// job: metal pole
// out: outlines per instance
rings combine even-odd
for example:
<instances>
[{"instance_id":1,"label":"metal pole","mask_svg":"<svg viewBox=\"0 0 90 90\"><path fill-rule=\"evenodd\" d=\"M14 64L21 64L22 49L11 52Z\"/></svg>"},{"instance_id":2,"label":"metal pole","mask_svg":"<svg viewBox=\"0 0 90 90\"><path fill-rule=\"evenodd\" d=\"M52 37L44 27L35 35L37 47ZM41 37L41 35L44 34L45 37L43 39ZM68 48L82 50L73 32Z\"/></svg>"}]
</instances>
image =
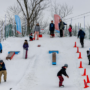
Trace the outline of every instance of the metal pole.
<instances>
[{"instance_id":1,"label":"metal pole","mask_svg":"<svg viewBox=\"0 0 90 90\"><path fill-rule=\"evenodd\" d=\"M5 16L5 41L6 39L6 14Z\"/></svg>"},{"instance_id":2,"label":"metal pole","mask_svg":"<svg viewBox=\"0 0 90 90\"><path fill-rule=\"evenodd\" d=\"M15 36L14 25L14 19L13 22L13 36Z\"/></svg>"},{"instance_id":3,"label":"metal pole","mask_svg":"<svg viewBox=\"0 0 90 90\"><path fill-rule=\"evenodd\" d=\"M85 15L84 17L84 32L85 30Z\"/></svg>"},{"instance_id":4,"label":"metal pole","mask_svg":"<svg viewBox=\"0 0 90 90\"><path fill-rule=\"evenodd\" d=\"M78 24L78 31L79 29L79 22Z\"/></svg>"},{"instance_id":5,"label":"metal pole","mask_svg":"<svg viewBox=\"0 0 90 90\"><path fill-rule=\"evenodd\" d=\"M71 19L71 26L72 24L72 17Z\"/></svg>"},{"instance_id":6,"label":"metal pole","mask_svg":"<svg viewBox=\"0 0 90 90\"><path fill-rule=\"evenodd\" d=\"M4 23L3 25L3 41L4 39Z\"/></svg>"},{"instance_id":7,"label":"metal pole","mask_svg":"<svg viewBox=\"0 0 90 90\"><path fill-rule=\"evenodd\" d=\"M27 33L27 17L25 15L26 24L26 26L25 37Z\"/></svg>"}]
</instances>

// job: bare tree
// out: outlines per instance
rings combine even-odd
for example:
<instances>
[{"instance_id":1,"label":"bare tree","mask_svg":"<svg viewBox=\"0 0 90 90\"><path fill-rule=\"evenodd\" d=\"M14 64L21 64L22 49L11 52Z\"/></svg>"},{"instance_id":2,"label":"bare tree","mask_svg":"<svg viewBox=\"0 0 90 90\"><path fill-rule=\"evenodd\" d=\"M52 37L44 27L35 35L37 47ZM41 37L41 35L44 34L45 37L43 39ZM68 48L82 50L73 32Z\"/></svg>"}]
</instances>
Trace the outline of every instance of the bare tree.
<instances>
[{"instance_id":1,"label":"bare tree","mask_svg":"<svg viewBox=\"0 0 90 90\"><path fill-rule=\"evenodd\" d=\"M28 30L27 34L29 34L31 30L29 29L32 29L35 23L38 19L40 14L43 10L47 8L48 4L47 1L49 0L20 0L22 1L18 0L17 1L22 11L23 15L26 19L27 21L27 25L28 29L26 30Z\"/></svg>"},{"instance_id":2,"label":"bare tree","mask_svg":"<svg viewBox=\"0 0 90 90\"><path fill-rule=\"evenodd\" d=\"M73 7L70 7L66 4L62 4L56 3L56 0L54 4L52 4L51 9L52 12L51 13L52 17L54 17L54 14L58 14L61 18L64 18L69 15L72 14Z\"/></svg>"}]
</instances>

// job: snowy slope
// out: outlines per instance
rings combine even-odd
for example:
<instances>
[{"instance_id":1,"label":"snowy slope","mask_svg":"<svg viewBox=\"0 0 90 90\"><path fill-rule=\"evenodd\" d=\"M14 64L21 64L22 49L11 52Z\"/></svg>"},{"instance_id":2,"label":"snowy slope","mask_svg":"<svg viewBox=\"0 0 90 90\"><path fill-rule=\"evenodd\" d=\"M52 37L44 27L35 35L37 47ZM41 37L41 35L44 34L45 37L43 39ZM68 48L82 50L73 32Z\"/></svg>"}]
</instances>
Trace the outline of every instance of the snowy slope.
<instances>
[{"instance_id":1,"label":"snowy slope","mask_svg":"<svg viewBox=\"0 0 90 90\"><path fill-rule=\"evenodd\" d=\"M57 37L53 38L49 38L49 36L45 36L38 41L29 42L29 48L28 59L26 60L23 59L23 51L22 46L25 39L28 39L28 37L22 38L9 38L1 44L3 44L3 54L0 54L0 58L3 59L6 65L8 74L6 83L2 82L0 86L0 90L9 90L10 88L14 88L11 90L59 90L58 84L59 80L58 81L57 73L66 62L69 66L67 70L67 74L69 75L69 79L64 76L63 76L65 81L62 83L66 86L65 87L60 89L65 90L84 90L84 84L83 79L86 79L86 77L80 76L83 74L84 70L85 67L86 69L87 75L89 75L90 77L90 66L88 66L88 61L86 53L86 50L90 49L89 48L90 42L89 40L85 40L85 48L83 49L81 48L79 41L80 40L75 37L67 37L61 38ZM58 50L59 52L59 54L57 54L57 65L55 66L52 65L52 55L47 52L50 50ZM6 61L5 58L7 55L8 51L9 51L12 50L20 51L20 53L19 54L14 56L13 60L9 61L11 60ZM73 48L75 41L77 42L77 46L79 46L80 47L80 51L82 54L82 58L84 59L78 60L79 53L78 55L76 52L76 48ZM79 64L81 60L83 63L83 69L79 69ZM41 45L41 47L37 47L37 45ZM88 90L90 89L90 88L85 89ZM90 87L90 84L88 84L89 85Z\"/></svg>"}]
</instances>

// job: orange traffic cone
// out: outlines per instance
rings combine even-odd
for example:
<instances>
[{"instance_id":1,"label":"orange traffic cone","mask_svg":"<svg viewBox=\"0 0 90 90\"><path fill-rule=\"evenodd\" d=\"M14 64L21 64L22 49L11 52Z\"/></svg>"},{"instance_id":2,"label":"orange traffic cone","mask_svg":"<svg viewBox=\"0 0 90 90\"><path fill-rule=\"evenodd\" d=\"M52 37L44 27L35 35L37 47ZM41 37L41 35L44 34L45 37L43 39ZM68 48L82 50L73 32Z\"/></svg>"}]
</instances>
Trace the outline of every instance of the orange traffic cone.
<instances>
[{"instance_id":1,"label":"orange traffic cone","mask_svg":"<svg viewBox=\"0 0 90 90\"><path fill-rule=\"evenodd\" d=\"M84 69L84 74L81 76L86 76L86 69Z\"/></svg>"},{"instance_id":2,"label":"orange traffic cone","mask_svg":"<svg viewBox=\"0 0 90 90\"><path fill-rule=\"evenodd\" d=\"M75 53L79 53L79 47L77 47L77 52Z\"/></svg>"},{"instance_id":3,"label":"orange traffic cone","mask_svg":"<svg viewBox=\"0 0 90 90\"><path fill-rule=\"evenodd\" d=\"M79 68L83 68L82 65L82 61L80 61L80 65Z\"/></svg>"},{"instance_id":4,"label":"orange traffic cone","mask_svg":"<svg viewBox=\"0 0 90 90\"><path fill-rule=\"evenodd\" d=\"M87 83L84 78L84 83L85 87L84 88L90 87L87 85Z\"/></svg>"},{"instance_id":5,"label":"orange traffic cone","mask_svg":"<svg viewBox=\"0 0 90 90\"><path fill-rule=\"evenodd\" d=\"M90 83L88 75L87 76L87 83Z\"/></svg>"},{"instance_id":6,"label":"orange traffic cone","mask_svg":"<svg viewBox=\"0 0 90 90\"><path fill-rule=\"evenodd\" d=\"M79 56L78 59L82 59L81 54L81 52L79 52Z\"/></svg>"},{"instance_id":7,"label":"orange traffic cone","mask_svg":"<svg viewBox=\"0 0 90 90\"><path fill-rule=\"evenodd\" d=\"M74 46L76 49L77 46L76 45L76 41Z\"/></svg>"}]
</instances>

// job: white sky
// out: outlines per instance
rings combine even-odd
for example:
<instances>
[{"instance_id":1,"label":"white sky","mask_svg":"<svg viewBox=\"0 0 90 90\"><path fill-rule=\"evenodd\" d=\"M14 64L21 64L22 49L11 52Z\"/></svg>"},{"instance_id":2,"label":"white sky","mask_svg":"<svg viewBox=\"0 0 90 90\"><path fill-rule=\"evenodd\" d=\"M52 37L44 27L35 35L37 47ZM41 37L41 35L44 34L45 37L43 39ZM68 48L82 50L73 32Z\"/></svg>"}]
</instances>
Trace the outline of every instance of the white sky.
<instances>
[{"instance_id":1,"label":"white sky","mask_svg":"<svg viewBox=\"0 0 90 90\"><path fill-rule=\"evenodd\" d=\"M68 6L72 7L73 5L73 14L69 16L70 17L76 16L83 13L88 12L90 11L89 9L90 7L90 0L51 0L53 4L53 1L55 1L61 4L65 4L64 3L68 4ZM0 18L4 18L7 10L9 6L11 6L15 4L16 0L1 0L0 5ZM78 22L82 23L82 26L84 26L84 22L83 24L84 21L83 18L80 19L72 21L73 24L77 23L78 26ZM49 20L53 19L51 18L50 13L50 11L46 11L48 12L43 14L45 14L45 18L49 18ZM90 23L90 19L89 21L90 17L86 17L86 24ZM66 22L69 24L71 21ZM89 15L90 15L90 14L89 13ZM50 17L49 17L49 16L50 16ZM67 17L67 18L68 18L68 17Z\"/></svg>"}]
</instances>

